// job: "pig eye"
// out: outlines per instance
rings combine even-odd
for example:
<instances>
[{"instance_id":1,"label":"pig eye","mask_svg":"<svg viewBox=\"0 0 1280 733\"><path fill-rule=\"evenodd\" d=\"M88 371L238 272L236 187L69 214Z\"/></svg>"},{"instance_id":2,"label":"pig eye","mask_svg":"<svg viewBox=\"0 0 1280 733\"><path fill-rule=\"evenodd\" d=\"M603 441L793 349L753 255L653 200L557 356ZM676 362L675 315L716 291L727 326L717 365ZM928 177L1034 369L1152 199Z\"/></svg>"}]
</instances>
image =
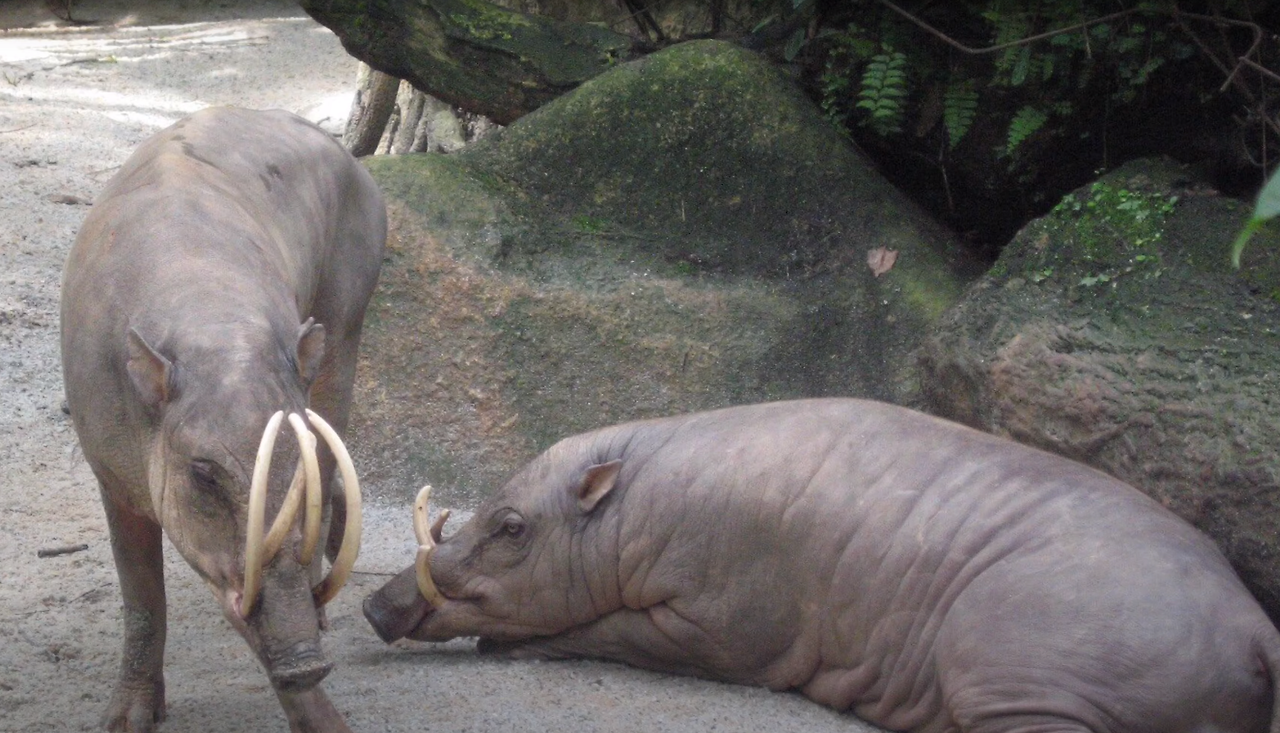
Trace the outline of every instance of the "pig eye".
<instances>
[{"instance_id":1,"label":"pig eye","mask_svg":"<svg viewBox=\"0 0 1280 733\"><path fill-rule=\"evenodd\" d=\"M190 472L193 485L199 490L209 492L217 491L218 483L218 469L216 463L206 460L199 459L191 461Z\"/></svg>"},{"instance_id":2,"label":"pig eye","mask_svg":"<svg viewBox=\"0 0 1280 733\"><path fill-rule=\"evenodd\" d=\"M501 533L505 536L513 539L521 537L524 534L526 527L524 520L518 515L513 513L507 515L503 520L499 528Z\"/></svg>"}]
</instances>

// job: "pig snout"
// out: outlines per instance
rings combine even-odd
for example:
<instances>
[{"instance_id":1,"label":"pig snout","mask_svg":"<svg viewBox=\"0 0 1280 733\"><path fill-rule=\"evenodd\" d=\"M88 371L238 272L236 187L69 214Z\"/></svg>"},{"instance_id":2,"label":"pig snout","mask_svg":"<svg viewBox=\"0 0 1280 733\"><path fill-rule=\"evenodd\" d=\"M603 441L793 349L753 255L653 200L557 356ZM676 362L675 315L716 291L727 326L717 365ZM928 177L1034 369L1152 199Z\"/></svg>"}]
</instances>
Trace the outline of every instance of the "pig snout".
<instances>
[{"instance_id":1,"label":"pig snout","mask_svg":"<svg viewBox=\"0 0 1280 733\"><path fill-rule=\"evenodd\" d=\"M268 662L270 680L276 689L286 692L297 692L309 690L319 683L331 671L333 664L325 659L318 643L305 641L283 650L281 656Z\"/></svg>"},{"instance_id":2,"label":"pig snout","mask_svg":"<svg viewBox=\"0 0 1280 733\"><path fill-rule=\"evenodd\" d=\"M416 570L412 565L368 597L363 604L363 614L383 642L390 643L406 636L418 626L430 611L430 607L419 591L416 578Z\"/></svg>"},{"instance_id":3,"label":"pig snout","mask_svg":"<svg viewBox=\"0 0 1280 733\"><path fill-rule=\"evenodd\" d=\"M298 692L311 689L325 677L334 665L325 658L319 639L319 617L306 570L293 561L291 552L282 552L265 573L260 606L250 617L250 625L257 636L259 654L273 684L279 691Z\"/></svg>"}]
</instances>

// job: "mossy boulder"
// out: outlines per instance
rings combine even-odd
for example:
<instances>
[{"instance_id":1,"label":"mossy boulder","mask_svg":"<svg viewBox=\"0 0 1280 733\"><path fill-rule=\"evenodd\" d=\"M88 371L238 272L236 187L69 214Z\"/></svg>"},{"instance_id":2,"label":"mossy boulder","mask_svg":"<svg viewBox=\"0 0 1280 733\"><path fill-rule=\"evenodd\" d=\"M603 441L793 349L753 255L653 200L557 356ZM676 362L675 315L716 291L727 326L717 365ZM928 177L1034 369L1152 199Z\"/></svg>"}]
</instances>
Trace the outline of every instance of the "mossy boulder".
<instances>
[{"instance_id":1,"label":"mossy boulder","mask_svg":"<svg viewBox=\"0 0 1280 733\"><path fill-rule=\"evenodd\" d=\"M763 400L842 393L902 401L912 394L908 356L923 334L959 296L969 275L945 232L890 187L777 70L752 54L725 43L686 43L611 71L460 153L378 157L365 160L390 202L392 234L381 280L366 322L351 439L367 483L377 492L404 496L431 481L444 502L471 505L539 450L570 434L625 420ZM868 252L878 247L898 252L893 268L877 276L867 265Z\"/></svg>"},{"instance_id":2,"label":"mossy boulder","mask_svg":"<svg viewBox=\"0 0 1280 733\"><path fill-rule=\"evenodd\" d=\"M925 407L932 412L1087 462L1138 487L1213 536L1275 620L1280 618L1280 375L1280 268L1274 231L1253 242L1241 272L1229 269L1229 246L1250 211L1243 203L1220 196L1168 160L1140 160L1129 164L1064 198L1051 213L1023 228L992 269L935 328L922 351L920 383Z\"/></svg>"}]
</instances>

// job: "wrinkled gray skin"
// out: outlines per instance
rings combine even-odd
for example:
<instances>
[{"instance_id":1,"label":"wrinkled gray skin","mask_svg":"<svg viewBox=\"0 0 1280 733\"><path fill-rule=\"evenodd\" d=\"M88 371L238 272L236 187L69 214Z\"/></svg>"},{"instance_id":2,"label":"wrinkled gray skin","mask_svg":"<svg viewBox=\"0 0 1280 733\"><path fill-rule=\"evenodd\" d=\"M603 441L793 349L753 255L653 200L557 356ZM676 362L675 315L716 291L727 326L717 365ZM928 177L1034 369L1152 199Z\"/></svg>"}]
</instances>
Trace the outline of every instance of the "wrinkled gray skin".
<instances>
[{"instance_id":1,"label":"wrinkled gray skin","mask_svg":"<svg viewBox=\"0 0 1280 733\"><path fill-rule=\"evenodd\" d=\"M321 620L311 593L312 572L294 559L298 530L264 573L263 595L247 618L237 612L243 583L248 486L260 437L271 413L315 409L341 434L346 427L363 312L378 276L385 239L385 207L372 177L322 130L289 113L216 108L194 114L146 140L108 184L85 221L65 266L62 293L62 350L66 395L84 454L100 484L124 603L124 648L121 672L103 724L111 731L151 731L164 715L165 600L161 543L162 528L190 565L207 581L228 617L265 666L294 731L348 731L347 726L317 684L330 668L318 643ZM268 524L280 506L296 461L296 441L286 424L278 442L267 500ZM326 501L333 500L333 457L320 441ZM340 536L342 517L335 511L330 536Z\"/></svg>"},{"instance_id":2,"label":"wrinkled gray skin","mask_svg":"<svg viewBox=\"0 0 1280 733\"><path fill-rule=\"evenodd\" d=\"M1150 733L1278 731L1272 712L1280 636L1209 539L1134 489L1079 464L905 409L873 402L833 399L757 405L612 427L561 441L524 468L435 552L430 571L446 601L429 613L409 568L365 601L365 615L384 639L446 640L457 636L480 635L482 648L523 656L608 658L651 669L802 692L810 698L890 729L916 731L1071 731Z\"/></svg>"}]
</instances>

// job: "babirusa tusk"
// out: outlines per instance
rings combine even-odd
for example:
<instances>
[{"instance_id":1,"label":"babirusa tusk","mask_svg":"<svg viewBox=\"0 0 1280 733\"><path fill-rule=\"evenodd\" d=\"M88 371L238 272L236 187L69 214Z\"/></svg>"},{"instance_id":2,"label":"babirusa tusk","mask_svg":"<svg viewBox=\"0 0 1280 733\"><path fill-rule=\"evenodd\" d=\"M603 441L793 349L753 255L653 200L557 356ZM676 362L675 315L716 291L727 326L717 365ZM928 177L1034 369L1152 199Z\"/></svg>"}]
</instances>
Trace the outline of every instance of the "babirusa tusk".
<instances>
[{"instance_id":1,"label":"babirusa tusk","mask_svg":"<svg viewBox=\"0 0 1280 733\"><path fill-rule=\"evenodd\" d=\"M435 550L434 546L429 547L424 545L419 546L415 561L417 583L420 591L427 603L435 610L443 604L444 599L437 589L430 574L430 560Z\"/></svg>"},{"instance_id":2,"label":"babirusa tusk","mask_svg":"<svg viewBox=\"0 0 1280 733\"><path fill-rule=\"evenodd\" d=\"M298 508L304 491L305 471L301 457L298 462L285 499L278 514L265 538L262 559L263 567L271 564L293 524L296 519Z\"/></svg>"},{"instance_id":3,"label":"babirusa tusk","mask_svg":"<svg viewBox=\"0 0 1280 733\"><path fill-rule=\"evenodd\" d=\"M451 510L446 508L441 510L436 520L431 527L430 532L432 539L437 543L442 542L442 531L445 524L451 515Z\"/></svg>"},{"instance_id":4,"label":"babirusa tusk","mask_svg":"<svg viewBox=\"0 0 1280 733\"><path fill-rule=\"evenodd\" d=\"M299 560L302 565L309 565L314 557L320 534L322 518L322 487L319 466L316 453L316 438L306 427L301 417L291 413L289 419L298 436L301 456L306 476L306 508L303 527L303 543Z\"/></svg>"},{"instance_id":5,"label":"babirusa tusk","mask_svg":"<svg viewBox=\"0 0 1280 733\"><path fill-rule=\"evenodd\" d=\"M432 608L439 608L445 600L436 587L430 573L430 560L436 548L436 541L440 534L443 523L447 518L447 509L433 526L428 526L429 501L431 486L426 484L420 491L415 500L413 512L413 524L416 538L420 545L415 560L417 584L421 594Z\"/></svg>"},{"instance_id":6,"label":"babirusa tusk","mask_svg":"<svg viewBox=\"0 0 1280 733\"><path fill-rule=\"evenodd\" d=\"M307 409L307 416L334 456L343 481L346 506L346 518L343 539L337 555L334 559L329 574L313 591L318 604L323 605L335 596L348 579L358 554L362 530L361 497L358 478L349 454L339 436L327 422L312 410Z\"/></svg>"},{"instance_id":7,"label":"babirusa tusk","mask_svg":"<svg viewBox=\"0 0 1280 733\"><path fill-rule=\"evenodd\" d=\"M284 501L266 537L262 562L264 567L270 564L295 523L301 499L305 492L307 500L307 509L304 519L303 545L299 560L300 564L306 565L310 563L319 537L321 517L321 491L319 467L315 452L316 440L297 413L291 413L287 418L296 434L299 446L299 462Z\"/></svg>"},{"instance_id":8,"label":"babirusa tusk","mask_svg":"<svg viewBox=\"0 0 1280 733\"><path fill-rule=\"evenodd\" d=\"M433 543L429 528L428 516L429 510L429 499L432 488L429 484L423 486L415 498L413 513L413 526L415 537L419 545L431 546Z\"/></svg>"},{"instance_id":9,"label":"babirusa tusk","mask_svg":"<svg viewBox=\"0 0 1280 733\"><path fill-rule=\"evenodd\" d=\"M267 482L274 445L283 417L283 411L277 411L268 421L259 445L251 480L246 535L244 579L239 612L242 617L248 616L256 602L262 579L263 526L265 522L265 509Z\"/></svg>"}]
</instances>

